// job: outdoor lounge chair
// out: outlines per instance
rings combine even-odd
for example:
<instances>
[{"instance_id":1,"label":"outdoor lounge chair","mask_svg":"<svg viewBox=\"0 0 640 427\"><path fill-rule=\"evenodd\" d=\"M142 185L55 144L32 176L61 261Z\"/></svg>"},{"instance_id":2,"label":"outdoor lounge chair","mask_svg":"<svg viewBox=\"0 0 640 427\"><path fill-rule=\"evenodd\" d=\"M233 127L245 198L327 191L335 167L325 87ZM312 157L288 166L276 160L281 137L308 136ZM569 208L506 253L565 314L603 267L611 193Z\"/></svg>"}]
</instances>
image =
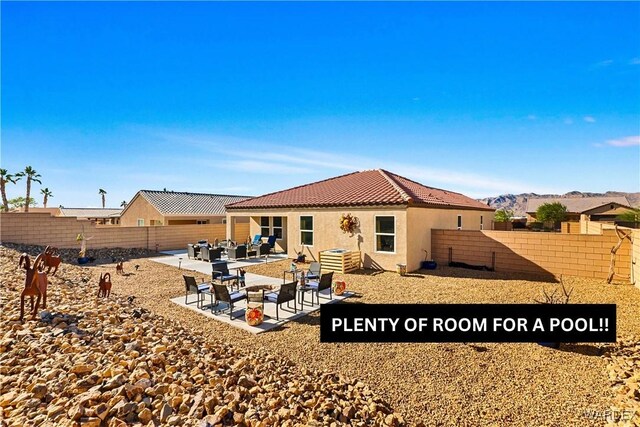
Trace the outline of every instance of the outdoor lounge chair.
<instances>
[{"instance_id":1,"label":"outdoor lounge chair","mask_svg":"<svg viewBox=\"0 0 640 427\"><path fill-rule=\"evenodd\" d=\"M229 259L233 259L234 260L243 258L247 258L247 249L246 245L239 245L235 247L228 248L227 253Z\"/></svg>"},{"instance_id":2,"label":"outdoor lounge chair","mask_svg":"<svg viewBox=\"0 0 640 427\"><path fill-rule=\"evenodd\" d=\"M313 303L313 295L315 292L318 303L320 305L319 297L320 299L320 292L324 290L329 289L329 300L333 299L332 298L332 282L333 272L321 274L319 281L308 282L307 286L312 288L312 305ZM323 299L327 299L324 296Z\"/></svg>"},{"instance_id":3,"label":"outdoor lounge chair","mask_svg":"<svg viewBox=\"0 0 640 427\"><path fill-rule=\"evenodd\" d=\"M273 292L265 295L265 299L276 304L276 320L279 320L279 306L284 303L287 303L287 307L290 309L291 308L290 303L292 301L294 302L293 311L294 314L297 313L296 300L297 282L291 282L289 283L283 284L278 292Z\"/></svg>"},{"instance_id":4,"label":"outdoor lounge chair","mask_svg":"<svg viewBox=\"0 0 640 427\"><path fill-rule=\"evenodd\" d=\"M262 242L262 237L260 234L256 234L254 237L253 241L251 242L251 246L256 246L261 244Z\"/></svg>"},{"instance_id":5,"label":"outdoor lounge chair","mask_svg":"<svg viewBox=\"0 0 640 427\"><path fill-rule=\"evenodd\" d=\"M211 262L217 259L220 259L222 255L223 249L221 248L215 248L206 246L201 248L200 253L200 258L204 261Z\"/></svg>"},{"instance_id":6,"label":"outdoor lounge chair","mask_svg":"<svg viewBox=\"0 0 640 427\"><path fill-rule=\"evenodd\" d=\"M320 278L321 272L321 266L320 262L311 262L309 268L309 269L306 275L306 278L312 280L317 280Z\"/></svg>"},{"instance_id":7,"label":"outdoor lounge chair","mask_svg":"<svg viewBox=\"0 0 640 427\"><path fill-rule=\"evenodd\" d=\"M212 265L212 281L220 280L220 284L225 284L226 282L230 282L230 287L233 289L234 284L239 290L239 277L236 273L235 275L231 274L228 268L227 261L215 261L211 263Z\"/></svg>"},{"instance_id":8,"label":"outdoor lounge chair","mask_svg":"<svg viewBox=\"0 0 640 427\"><path fill-rule=\"evenodd\" d=\"M275 251L276 236L274 235L270 235L267 240L267 244L269 245L270 249Z\"/></svg>"},{"instance_id":9,"label":"outdoor lounge chair","mask_svg":"<svg viewBox=\"0 0 640 427\"><path fill-rule=\"evenodd\" d=\"M188 302L188 297L190 293L195 293L197 297L197 308L201 308L202 300L201 295L208 293L209 285L208 283L197 284L195 277L183 275L185 283L185 305L193 304L195 302Z\"/></svg>"},{"instance_id":10,"label":"outdoor lounge chair","mask_svg":"<svg viewBox=\"0 0 640 427\"><path fill-rule=\"evenodd\" d=\"M213 284L215 297L217 302L226 302L229 306L229 315L231 320L233 320L233 310L234 304L238 302L247 298L247 294L239 291L230 293L225 285L221 284Z\"/></svg>"}]
</instances>

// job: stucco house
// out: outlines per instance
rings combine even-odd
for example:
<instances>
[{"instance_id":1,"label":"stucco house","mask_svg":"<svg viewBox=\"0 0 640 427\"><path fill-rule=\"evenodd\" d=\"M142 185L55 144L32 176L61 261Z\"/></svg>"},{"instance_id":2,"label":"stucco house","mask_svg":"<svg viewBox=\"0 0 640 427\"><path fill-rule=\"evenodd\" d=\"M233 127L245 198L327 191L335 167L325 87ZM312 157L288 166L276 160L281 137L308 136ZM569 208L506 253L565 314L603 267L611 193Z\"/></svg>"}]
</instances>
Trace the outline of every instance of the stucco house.
<instances>
[{"instance_id":1,"label":"stucco house","mask_svg":"<svg viewBox=\"0 0 640 427\"><path fill-rule=\"evenodd\" d=\"M483 203L455 192L429 187L382 169L356 172L253 198L227 205L227 235L233 235L233 228L236 222L249 217L251 235L260 234L264 236L275 235L277 248L293 256L304 248L307 259L319 259L319 252L337 248L360 252L363 267L393 270L398 263L407 264L408 271L417 270L425 256L424 250L431 250L431 228L474 230L491 229L494 209ZM359 224L353 234L343 232L339 227L341 214L350 214L358 218Z\"/></svg>"},{"instance_id":2,"label":"stucco house","mask_svg":"<svg viewBox=\"0 0 640 427\"><path fill-rule=\"evenodd\" d=\"M625 196L615 196L611 197L578 197L548 198L528 198L526 212L528 222L536 221L536 211L543 203L560 203L567 208L567 214L566 221L576 221L585 220L605 222L613 222L617 216L628 211L631 207L629 202Z\"/></svg>"},{"instance_id":3,"label":"stucco house","mask_svg":"<svg viewBox=\"0 0 640 427\"><path fill-rule=\"evenodd\" d=\"M225 205L249 198L245 196L211 194L182 192L145 190L140 190L125 207L120 216L120 225L125 226L150 226L223 223L226 218Z\"/></svg>"}]
</instances>

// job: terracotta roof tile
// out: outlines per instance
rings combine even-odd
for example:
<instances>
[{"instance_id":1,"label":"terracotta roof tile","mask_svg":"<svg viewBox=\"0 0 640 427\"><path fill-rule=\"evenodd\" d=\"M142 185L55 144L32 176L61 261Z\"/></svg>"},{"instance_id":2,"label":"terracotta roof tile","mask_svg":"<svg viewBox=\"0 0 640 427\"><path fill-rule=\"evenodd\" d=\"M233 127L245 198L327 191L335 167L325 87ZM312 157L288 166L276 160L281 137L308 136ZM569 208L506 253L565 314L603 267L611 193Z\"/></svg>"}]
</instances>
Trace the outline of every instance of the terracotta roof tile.
<instances>
[{"instance_id":1,"label":"terracotta roof tile","mask_svg":"<svg viewBox=\"0 0 640 427\"><path fill-rule=\"evenodd\" d=\"M394 205L410 205L466 208L494 210L487 205L458 193L429 187L423 185L387 171L380 169L356 172L312 183L230 204L226 206L227 210L304 207L363 206Z\"/></svg>"}]
</instances>

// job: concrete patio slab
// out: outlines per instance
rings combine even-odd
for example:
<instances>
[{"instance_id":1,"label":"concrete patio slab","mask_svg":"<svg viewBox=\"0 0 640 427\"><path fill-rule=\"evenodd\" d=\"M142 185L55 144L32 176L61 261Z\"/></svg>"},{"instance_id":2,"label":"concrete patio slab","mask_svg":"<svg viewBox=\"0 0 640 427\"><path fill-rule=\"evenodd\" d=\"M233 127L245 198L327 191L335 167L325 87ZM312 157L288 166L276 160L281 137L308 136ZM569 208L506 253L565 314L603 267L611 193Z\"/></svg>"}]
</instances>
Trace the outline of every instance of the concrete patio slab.
<instances>
[{"instance_id":1,"label":"concrete patio slab","mask_svg":"<svg viewBox=\"0 0 640 427\"><path fill-rule=\"evenodd\" d=\"M217 314L212 312L209 296L205 296L204 309L197 308L195 303L186 305L184 296L177 297L170 300L172 302L186 308L201 314L205 317L228 324L232 326L249 332L253 334L259 334L268 331L305 316L320 309L321 304L328 304L340 302L354 294L350 292L346 292L340 296L333 295L333 300L323 299L323 297L328 297L328 293L321 292L320 304L310 304L310 294L305 295L304 309L301 310L300 304L297 304L297 313L293 313L293 309L289 310L284 303L279 310L279 320L276 320L276 313L275 304L265 301L264 306L264 320L262 324L258 326L250 326L245 322L246 300L234 305L233 320L229 318L228 306L224 303L219 303L219 307L212 307L218 310L223 310ZM189 301L195 301L195 295L189 295Z\"/></svg>"}]
</instances>

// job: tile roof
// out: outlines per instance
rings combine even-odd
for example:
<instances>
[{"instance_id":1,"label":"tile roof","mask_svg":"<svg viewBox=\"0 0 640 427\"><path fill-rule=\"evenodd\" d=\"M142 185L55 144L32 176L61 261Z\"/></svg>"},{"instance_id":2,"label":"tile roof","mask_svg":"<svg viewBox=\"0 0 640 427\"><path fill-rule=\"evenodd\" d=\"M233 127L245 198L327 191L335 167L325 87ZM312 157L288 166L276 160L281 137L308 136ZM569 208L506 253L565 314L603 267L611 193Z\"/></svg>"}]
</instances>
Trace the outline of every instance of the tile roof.
<instances>
[{"instance_id":1,"label":"tile roof","mask_svg":"<svg viewBox=\"0 0 640 427\"><path fill-rule=\"evenodd\" d=\"M567 212L572 213L581 213L607 204L614 203L630 207L630 205L626 197L622 196L615 196L611 197L575 197L553 198L529 198L527 201L526 213L535 213L540 205L547 203L551 203L558 202L567 207Z\"/></svg>"},{"instance_id":2,"label":"tile roof","mask_svg":"<svg viewBox=\"0 0 640 427\"><path fill-rule=\"evenodd\" d=\"M64 208L59 208L61 216L75 217L80 218L107 218L120 216L122 209L116 208Z\"/></svg>"},{"instance_id":3,"label":"tile roof","mask_svg":"<svg viewBox=\"0 0 640 427\"><path fill-rule=\"evenodd\" d=\"M227 206L227 210L302 207L372 206L389 205L403 205L441 207L450 207L472 209L495 210L487 205L458 193L425 186L419 183L381 169L356 172L245 200Z\"/></svg>"},{"instance_id":4,"label":"tile roof","mask_svg":"<svg viewBox=\"0 0 640 427\"><path fill-rule=\"evenodd\" d=\"M247 200L247 196L224 195L182 192L164 191L140 190L138 194L145 198L151 204L163 215L226 215L225 205L236 202Z\"/></svg>"}]
</instances>

